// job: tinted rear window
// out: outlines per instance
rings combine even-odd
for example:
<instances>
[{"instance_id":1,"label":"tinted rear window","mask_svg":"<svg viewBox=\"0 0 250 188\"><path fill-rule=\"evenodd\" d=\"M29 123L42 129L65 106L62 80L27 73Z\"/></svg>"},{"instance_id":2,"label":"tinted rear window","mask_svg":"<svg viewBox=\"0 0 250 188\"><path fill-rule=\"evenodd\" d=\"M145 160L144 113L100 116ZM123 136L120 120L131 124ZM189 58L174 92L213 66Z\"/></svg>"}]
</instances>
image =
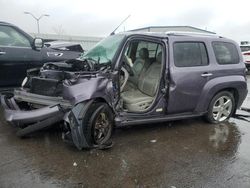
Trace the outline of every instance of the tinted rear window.
<instances>
[{"instance_id":1,"label":"tinted rear window","mask_svg":"<svg viewBox=\"0 0 250 188\"><path fill-rule=\"evenodd\" d=\"M188 67L199 66L208 65L208 57L206 48L204 43L200 42L176 42L174 45L174 62L177 67Z\"/></svg>"},{"instance_id":2,"label":"tinted rear window","mask_svg":"<svg viewBox=\"0 0 250 188\"><path fill-rule=\"evenodd\" d=\"M235 64L239 63L239 55L236 46L234 44L226 42L213 42L212 44L213 48L218 64L223 64L221 65L228 64Z\"/></svg>"}]
</instances>

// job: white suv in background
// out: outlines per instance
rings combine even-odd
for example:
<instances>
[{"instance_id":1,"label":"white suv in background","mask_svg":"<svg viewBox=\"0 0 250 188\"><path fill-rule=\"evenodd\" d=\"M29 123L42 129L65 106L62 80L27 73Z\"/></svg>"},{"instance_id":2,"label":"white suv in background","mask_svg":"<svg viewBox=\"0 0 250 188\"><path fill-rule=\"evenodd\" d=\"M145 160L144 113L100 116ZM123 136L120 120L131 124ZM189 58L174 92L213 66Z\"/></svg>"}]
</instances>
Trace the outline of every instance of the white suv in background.
<instances>
[{"instance_id":1,"label":"white suv in background","mask_svg":"<svg viewBox=\"0 0 250 188\"><path fill-rule=\"evenodd\" d=\"M242 41L240 46L244 61L246 66L249 72L250 70L250 42L248 41Z\"/></svg>"}]
</instances>

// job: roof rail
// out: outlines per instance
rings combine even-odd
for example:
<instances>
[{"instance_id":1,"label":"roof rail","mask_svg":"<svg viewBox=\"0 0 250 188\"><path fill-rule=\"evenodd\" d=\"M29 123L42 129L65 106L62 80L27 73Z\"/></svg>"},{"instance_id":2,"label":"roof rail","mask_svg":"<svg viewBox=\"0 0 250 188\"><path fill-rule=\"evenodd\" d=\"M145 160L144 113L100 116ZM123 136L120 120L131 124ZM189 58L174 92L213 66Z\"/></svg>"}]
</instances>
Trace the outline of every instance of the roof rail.
<instances>
[{"instance_id":1,"label":"roof rail","mask_svg":"<svg viewBox=\"0 0 250 188\"><path fill-rule=\"evenodd\" d=\"M176 35L191 36L211 36L219 38L223 38L222 37L215 34L212 34L197 32L181 31L169 31L165 32L165 34L170 35Z\"/></svg>"}]
</instances>

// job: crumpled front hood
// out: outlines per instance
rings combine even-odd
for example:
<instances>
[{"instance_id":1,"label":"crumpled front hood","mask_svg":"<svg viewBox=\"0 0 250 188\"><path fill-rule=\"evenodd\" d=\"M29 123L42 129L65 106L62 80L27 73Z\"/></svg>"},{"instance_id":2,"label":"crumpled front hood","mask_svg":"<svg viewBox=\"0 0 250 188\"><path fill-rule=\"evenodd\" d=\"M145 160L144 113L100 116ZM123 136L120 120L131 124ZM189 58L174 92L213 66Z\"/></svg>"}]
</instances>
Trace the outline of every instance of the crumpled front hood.
<instances>
[{"instance_id":1,"label":"crumpled front hood","mask_svg":"<svg viewBox=\"0 0 250 188\"><path fill-rule=\"evenodd\" d=\"M48 96L61 97L69 101L73 105L81 101L86 100L97 97L101 97L111 101L112 93L112 83L110 67L104 65L100 66L92 67L91 71L86 71L85 66L88 62L80 60L69 60L71 61L55 62L47 63L41 68L39 73L34 74L30 74L28 83L25 87L29 89L29 92L36 94Z\"/></svg>"}]
</instances>

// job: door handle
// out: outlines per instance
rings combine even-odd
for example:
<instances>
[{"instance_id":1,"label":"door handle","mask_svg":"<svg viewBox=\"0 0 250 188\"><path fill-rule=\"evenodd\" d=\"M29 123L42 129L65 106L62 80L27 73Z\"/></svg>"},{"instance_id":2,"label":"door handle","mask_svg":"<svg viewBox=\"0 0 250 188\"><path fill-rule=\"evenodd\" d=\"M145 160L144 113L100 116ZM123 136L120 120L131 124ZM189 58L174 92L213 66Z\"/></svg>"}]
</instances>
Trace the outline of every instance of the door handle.
<instances>
[{"instance_id":1,"label":"door handle","mask_svg":"<svg viewBox=\"0 0 250 188\"><path fill-rule=\"evenodd\" d=\"M7 52L0 51L0 55L5 55L6 53Z\"/></svg>"},{"instance_id":2,"label":"door handle","mask_svg":"<svg viewBox=\"0 0 250 188\"><path fill-rule=\"evenodd\" d=\"M203 77L208 77L214 75L212 73L208 73L206 72L200 75Z\"/></svg>"}]
</instances>

